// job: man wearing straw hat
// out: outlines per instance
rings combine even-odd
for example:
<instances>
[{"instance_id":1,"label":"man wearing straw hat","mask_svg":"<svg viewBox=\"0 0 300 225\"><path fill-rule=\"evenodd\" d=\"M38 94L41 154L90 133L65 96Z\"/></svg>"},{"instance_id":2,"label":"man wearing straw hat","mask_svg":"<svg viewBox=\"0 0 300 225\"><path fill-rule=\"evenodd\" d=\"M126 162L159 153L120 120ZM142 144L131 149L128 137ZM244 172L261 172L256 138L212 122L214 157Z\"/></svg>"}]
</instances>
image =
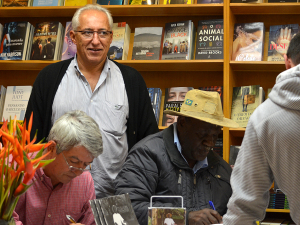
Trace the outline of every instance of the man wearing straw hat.
<instances>
[{"instance_id":1,"label":"man wearing straw hat","mask_svg":"<svg viewBox=\"0 0 300 225\"><path fill-rule=\"evenodd\" d=\"M151 135L143 139L134 146L130 151L123 168L115 180L116 194L129 193L137 217L141 225L146 225L149 204L151 195L179 195L183 196L184 202L184 206L187 210L187 224L206 224L221 223L222 219L221 215L225 214L227 209L226 205L232 193L230 183L231 167L217 154L211 150L221 132L221 127L238 127L238 124L231 120L224 117L220 97L217 92L210 92L198 90L192 90L186 93L185 99L180 112L169 110L163 111L166 113L179 116L177 122L157 134ZM178 207L182 205L175 200L170 201L170 198L159 198L159 201L153 201L153 207ZM214 203L215 210L210 206L209 201Z\"/></svg>"}]
</instances>

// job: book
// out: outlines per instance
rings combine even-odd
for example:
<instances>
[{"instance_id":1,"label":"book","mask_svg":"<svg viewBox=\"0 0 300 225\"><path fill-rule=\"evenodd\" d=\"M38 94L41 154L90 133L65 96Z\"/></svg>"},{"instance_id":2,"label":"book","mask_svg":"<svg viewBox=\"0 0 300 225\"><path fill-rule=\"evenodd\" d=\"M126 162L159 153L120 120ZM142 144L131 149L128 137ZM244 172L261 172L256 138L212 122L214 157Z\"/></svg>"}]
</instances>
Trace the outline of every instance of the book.
<instances>
[{"instance_id":1,"label":"book","mask_svg":"<svg viewBox=\"0 0 300 225\"><path fill-rule=\"evenodd\" d=\"M32 6L63 6L64 4L64 0L33 0Z\"/></svg>"},{"instance_id":2,"label":"book","mask_svg":"<svg viewBox=\"0 0 300 225\"><path fill-rule=\"evenodd\" d=\"M73 28L72 27L72 22L70 21L65 23L67 24L66 25L64 39L62 53L61 60L64 60L69 59L76 56L77 48L76 44L73 43L71 38L70 36L70 32Z\"/></svg>"},{"instance_id":3,"label":"book","mask_svg":"<svg viewBox=\"0 0 300 225\"><path fill-rule=\"evenodd\" d=\"M2 24L0 22L0 42L1 44L3 33L3 28L4 28ZM0 1L0 7L1 5L1 0Z\"/></svg>"},{"instance_id":4,"label":"book","mask_svg":"<svg viewBox=\"0 0 300 225\"><path fill-rule=\"evenodd\" d=\"M162 224L166 225L167 224L176 224L181 225L186 224L186 210L185 208L165 207L149 207L148 210L148 225L153 225Z\"/></svg>"},{"instance_id":5,"label":"book","mask_svg":"<svg viewBox=\"0 0 300 225\"><path fill-rule=\"evenodd\" d=\"M163 3L164 5L169 4L192 4L192 0L164 0Z\"/></svg>"},{"instance_id":6,"label":"book","mask_svg":"<svg viewBox=\"0 0 300 225\"><path fill-rule=\"evenodd\" d=\"M92 213L93 213L96 225L103 225L100 221L98 212L97 212L95 200L89 200L90 205L91 207Z\"/></svg>"},{"instance_id":7,"label":"book","mask_svg":"<svg viewBox=\"0 0 300 225\"><path fill-rule=\"evenodd\" d=\"M233 145L231 145L230 148L229 161L229 165L233 168L237 158L237 156L239 152L241 146Z\"/></svg>"},{"instance_id":8,"label":"book","mask_svg":"<svg viewBox=\"0 0 300 225\"><path fill-rule=\"evenodd\" d=\"M263 3L263 0L230 0L231 3Z\"/></svg>"},{"instance_id":9,"label":"book","mask_svg":"<svg viewBox=\"0 0 300 225\"><path fill-rule=\"evenodd\" d=\"M109 225L114 224L122 224L139 225L134 211L132 207L130 198L128 192L127 194L119 195L112 196L99 199L98 199L100 204L105 222Z\"/></svg>"},{"instance_id":10,"label":"book","mask_svg":"<svg viewBox=\"0 0 300 225\"><path fill-rule=\"evenodd\" d=\"M291 2L298 2L298 0L268 0L268 3L278 3Z\"/></svg>"},{"instance_id":11,"label":"book","mask_svg":"<svg viewBox=\"0 0 300 225\"><path fill-rule=\"evenodd\" d=\"M194 47L193 49L194 36L195 38L194 31L194 25L192 21L190 20L186 20L188 21L183 21L167 23L165 25L165 29L163 45L162 56L162 60L188 60L192 59Z\"/></svg>"},{"instance_id":12,"label":"book","mask_svg":"<svg viewBox=\"0 0 300 225\"><path fill-rule=\"evenodd\" d=\"M64 29L61 23L59 22L53 21L51 22L47 22L37 23L35 27L35 30L33 38L33 43L34 43L38 42L40 47L38 47L42 49L38 54L38 51L34 52L35 48L34 46L32 47L31 58L29 59L50 60L60 60L61 58L62 41L64 34Z\"/></svg>"},{"instance_id":13,"label":"book","mask_svg":"<svg viewBox=\"0 0 300 225\"><path fill-rule=\"evenodd\" d=\"M162 92L160 88L148 88L149 95L151 100L151 104L153 108L154 114L158 125L159 122L160 110L161 101L162 93Z\"/></svg>"},{"instance_id":14,"label":"book","mask_svg":"<svg viewBox=\"0 0 300 225\"><path fill-rule=\"evenodd\" d=\"M199 87L199 90L210 91L215 91L219 93L221 99L222 107L223 105L223 86L208 86L204 87Z\"/></svg>"},{"instance_id":15,"label":"book","mask_svg":"<svg viewBox=\"0 0 300 225\"><path fill-rule=\"evenodd\" d=\"M10 118L13 119L15 115L17 116L17 120L23 120L25 115L25 113L30 95L31 94L32 86L8 86L7 88L4 106L3 111L3 118L6 120L10 120Z\"/></svg>"},{"instance_id":16,"label":"book","mask_svg":"<svg viewBox=\"0 0 300 225\"><path fill-rule=\"evenodd\" d=\"M0 47L0 60L27 60L28 58L27 52L28 48L28 45L31 45L32 39L30 39L30 36L33 31L33 26L28 22L10 22L4 24L3 34L1 39L2 39Z\"/></svg>"},{"instance_id":17,"label":"book","mask_svg":"<svg viewBox=\"0 0 300 225\"><path fill-rule=\"evenodd\" d=\"M64 0L64 4L63 2L61 3L65 6L84 6L89 3L87 0ZM98 3L97 2L96 0L92 0L92 4Z\"/></svg>"},{"instance_id":18,"label":"book","mask_svg":"<svg viewBox=\"0 0 300 225\"><path fill-rule=\"evenodd\" d=\"M286 54L290 41L298 32L299 30L299 25L297 24L287 24L285 25L278 25L270 26L269 31L269 35L268 56L268 61L284 61L284 54Z\"/></svg>"},{"instance_id":19,"label":"book","mask_svg":"<svg viewBox=\"0 0 300 225\"><path fill-rule=\"evenodd\" d=\"M249 119L251 115L258 106L260 104L261 104L264 99L264 93L262 89L263 88L258 85L251 85L247 86L235 87L233 89L232 97L231 118L233 120L238 123L240 127L246 127Z\"/></svg>"},{"instance_id":20,"label":"book","mask_svg":"<svg viewBox=\"0 0 300 225\"><path fill-rule=\"evenodd\" d=\"M131 30L129 26L126 22L121 22L119 23L114 23L112 28L113 34L113 40L110 46L109 50L107 54L108 58L114 60L127 60L128 56L129 45L130 37Z\"/></svg>"},{"instance_id":21,"label":"book","mask_svg":"<svg viewBox=\"0 0 300 225\"><path fill-rule=\"evenodd\" d=\"M2 6L5 7L25 7L33 5L31 4L33 3L29 0L3 0L2 2Z\"/></svg>"},{"instance_id":22,"label":"book","mask_svg":"<svg viewBox=\"0 0 300 225\"><path fill-rule=\"evenodd\" d=\"M2 119L3 117L2 118L3 112L4 104L6 93L6 89L2 84L0 87L0 121L2 121Z\"/></svg>"},{"instance_id":23,"label":"book","mask_svg":"<svg viewBox=\"0 0 300 225\"><path fill-rule=\"evenodd\" d=\"M130 5L151 5L158 4L158 0L132 0L131 2L130 0Z\"/></svg>"},{"instance_id":24,"label":"book","mask_svg":"<svg viewBox=\"0 0 300 225\"><path fill-rule=\"evenodd\" d=\"M123 0L97 0L97 4L104 5L121 5L123 4Z\"/></svg>"},{"instance_id":25,"label":"book","mask_svg":"<svg viewBox=\"0 0 300 225\"><path fill-rule=\"evenodd\" d=\"M216 19L214 20L202 20L198 21L197 35L196 48L195 59L223 59L223 33L224 35L223 28L223 19Z\"/></svg>"},{"instance_id":26,"label":"book","mask_svg":"<svg viewBox=\"0 0 300 225\"><path fill-rule=\"evenodd\" d=\"M223 156L223 138L217 138L217 140L213 148L213 151L220 155L222 158Z\"/></svg>"},{"instance_id":27,"label":"book","mask_svg":"<svg viewBox=\"0 0 300 225\"><path fill-rule=\"evenodd\" d=\"M164 110L169 110L180 111L180 108L183 102L184 102L185 96L188 91L194 89L191 87L171 87L165 89L165 95L164 106ZM175 122L177 122L177 120L178 116L176 116L168 114L163 114L162 126L169 126Z\"/></svg>"},{"instance_id":28,"label":"book","mask_svg":"<svg viewBox=\"0 0 300 225\"><path fill-rule=\"evenodd\" d=\"M264 23L262 22L256 22L252 23L239 23L235 24L234 29L233 49L232 54L232 60L235 61L262 61L263 53L263 48L264 44L263 43L265 31Z\"/></svg>"},{"instance_id":29,"label":"book","mask_svg":"<svg viewBox=\"0 0 300 225\"><path fill-rule=\"evenodd\" d=\"M197 4L203 4L218 3L223 3L223 0L197 0Z\"/></svg>"},{"instance_id":30,"label":"book","mask_svg":"<svg viewBox=\"0 0 300 225\"><path fill-rule=\"evenodd\" d=\"M98 199L93 200L95 201L95 203L98 214L100 222L100 224L105 225L106 225L106 224L103 214L100 203L100 200Z\"/></svg>"},{"instance_id":31,"label":"book","mask_svg":"<svg viewBox=\"0 0 300 225\"><path fill-rule=\"evenodd\" d=\"M133 45L132 56L132 60L159 60L160 58L162 43L162 36L163 28L161 27L137 27L139 28L135 28L134 40Z\"/></svg>"}]
</instances>

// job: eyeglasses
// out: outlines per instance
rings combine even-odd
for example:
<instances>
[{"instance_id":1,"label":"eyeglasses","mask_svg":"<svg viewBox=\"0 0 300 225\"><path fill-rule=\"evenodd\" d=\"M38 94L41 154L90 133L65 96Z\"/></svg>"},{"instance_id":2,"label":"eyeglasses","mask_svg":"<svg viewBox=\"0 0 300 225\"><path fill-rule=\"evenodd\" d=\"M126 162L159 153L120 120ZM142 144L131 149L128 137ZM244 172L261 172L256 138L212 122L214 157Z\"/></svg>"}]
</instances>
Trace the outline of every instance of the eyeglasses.
<instances>
[{"instance_id":1,"label":"eyeglasses","mask_svg":"<svg viewBox=\"0 0 300 225\"><path fill-rule=\"evenodd\" d=\"M78 172L83 173L85 171L89 171L91 170L91 166L90 163L87 167L87 168L84 169L72 166L70 166L63 153L62 151L62 154L68 166L70 171L74 172Z\"/></svg>"},{"instance_id":2,"label":"eyeglasses","mask_svg":"<svg viewBox=\"0 0 300 225\"><path fill-rule=\"evenodd\" d=\"M85 39L92 39L94 35L94 33L97 33L100 38L104 39L108 38L111 33L112 35L112 31L103 30L97 31L88 30L85 30L81 31L74 31L76 32L80 32Z\"/></svg>"}]
</instances>

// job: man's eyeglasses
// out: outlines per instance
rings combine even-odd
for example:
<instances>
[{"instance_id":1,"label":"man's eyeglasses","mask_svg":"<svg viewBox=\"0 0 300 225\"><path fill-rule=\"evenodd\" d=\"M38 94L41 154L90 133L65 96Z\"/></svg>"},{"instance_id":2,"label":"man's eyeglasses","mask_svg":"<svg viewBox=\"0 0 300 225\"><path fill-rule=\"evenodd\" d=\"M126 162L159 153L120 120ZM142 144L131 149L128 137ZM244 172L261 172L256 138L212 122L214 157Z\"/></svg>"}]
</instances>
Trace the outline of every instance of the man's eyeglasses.
<instances>
[{"instance_id":1,"label":"man's eyeglasses","mask_svg":"<svg viewBox=\"0 0 300 225\"><path fill-rule=\"evenodd\" d=\"M63 153L62 151L62 154L68 166L70 171L74 172L78 172L83 173L85 171L89 171L91 170L91 166L90 164L84 169L72 166L70 166Z\"/></svg>"},{"instance_id":2,"label":"man's eyeglasses","mask_svg":"<svg viewBox=\"0 0 300 225\"><path fill-rule=\"evenodd\" d=\"M100 38L104 39L108 38L111 33L112 35L112 31L103 30L97 31L88 30L85 30L81 31L74 31L76 32L80 32L85 39L92 39L94 35L94 33L97 33Z\"/></svg>"}]
</instances>

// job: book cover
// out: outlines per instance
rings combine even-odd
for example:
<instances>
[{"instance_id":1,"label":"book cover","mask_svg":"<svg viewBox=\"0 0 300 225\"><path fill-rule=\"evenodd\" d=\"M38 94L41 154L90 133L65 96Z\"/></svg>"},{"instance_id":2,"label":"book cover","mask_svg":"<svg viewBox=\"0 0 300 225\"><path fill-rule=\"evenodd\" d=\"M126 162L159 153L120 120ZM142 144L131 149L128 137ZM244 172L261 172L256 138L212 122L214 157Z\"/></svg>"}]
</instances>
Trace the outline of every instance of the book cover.
<instances>
[{"instance_id":1,"label":"book cover","mask_svg":"<svg viewBox=\"0 0 300 225\"><path fill-rule=\"evenodd\" d=\"M167 4L192 4L192 1L190 0L164 0L164 4L166 5Z\"/></svg>"},{"instance_id":2,"label":"book cover","mask_svg":"<svg viewBox=\"0 0 300 225\"><path fill-rule=\"evenodd\" d=\"M263 3L263 0L230 0L231 3Z\"/></svg>"},{"instance_id":3,"label":"book cover","mask_svg":"<svg viewBox=\"0 0 300 225\"><path fill-rule=\"evenodd\" d=\"M28 22L10 22L4 24L2 39L0 47L0 60L25 60L26 58L26 52L28 43L31 44L31 40L29 40L30 33L31 29L31 24Z\"/></svg>"},{"instance_id":4,"label":"book cover","mask_svg":"<svg viewBox=\"0 0 300 225\"><path fill-rule=\"evenodd\" d=\"M4 28L2 24L0 22L0 42L1 44L3 33L3 28ZM1 7L1 3L0 5Z\"/></svg>"},{"instance_id":5,"label":"book cover","mask_svg":"<svg viewBox=\"0 0 300 225\"><path fill-rule=\"evenodd\" d=\"M132 60L159 60L161 51L162 41L162 36L163 28L161 27L137 27L139 28L135 28L135 32L134 39L132 54Z\"/></svg>"},{"instance_id":6,"label":"book cover","mask_svg":"<svg viewBox=\"0 0 300 225\"><path fill-rule=\"evenodd\" d=\"M96 207L95 199L93 200L89 200L90 205L91 207L92 213L93 213L96 225L104 225L100 223L100 221L98 213Z\"/></svg>"},{"instance_id":7,"label":"book cover","mask_svg":"<svg viewBox=\"0 0 300 225\"><path fill-rule=\"evenodd\" d=\"M62 40L62 27L60 22L44 22L40 23L36 23L35 30L33 40L33 45L38 42L38 49L36 46L32 46L31 58L29 59L50 60L57 60L61 58L59 57L58 59L58 53L59 53Z\"/></svg>"},{"instance_id":8,"label":"book cover","mask_svg":"<svg viewBox=\"0 0 300 225\"><path fill-rule=\"evenodd\" d=\"M233 120L238 123L240 127L246 127L249 119L251 115L258 106L261 100L260 101L259 90L259 85L251 85L247 86L235 87L233 89L232 97L231 118Z\"/></svg>"},{"instance_id":9,"label":"book cover","mask_svg":"<svg viewBox=\"0 0 300 225\"><path fill-rule=\"evenodd\" d=\"M221 99L222 107L223 105L223 86L208 86L204 87L199 87L199 90L210 91L215 91L219 93Z\"/></svg>"},{"instance_id":10,"label":"book cover","mask_svg":"<svg viewBox=\"0 0 300 225\"><path fill-rule=\"evenodd\" d=\"M162 92L160 88L148 88L149 95L151 100L151 104L153 108L154 114L158 125L159 122L160 110L161 101L162 93Z\"/></svg>"},{"instance_id":11,"label":"book cover","mask_svg":"<svg viewBox=\"0 0 300 225\"><path fill-rule=\"evenodd\" d=\"M165 89L165 93L164 110L167 110L180 111L180 108L183 102L184 102L185 96L188 91L194 89L191 87L171 87ZM162 126L169 126L177 121L178 116L167 114L164 113L163 115Z\"/></svg>"},{"instance_id":12,"label":"book cover","mask_svg":"<svg viewBox=\"0 0 300 225\"><path fill-rule=\"evenodd\" d=\"M97 4L104 5L121 5L123 4L123 0L97 0Z\"/></svg>"},{"instance_id":13,"label":"book cover","mask_svg":"<svg viewBox=\"0 0 300 225\"><path fill-rule=\"evenodd\" d=\"M223 0L197 0L197 4L203 4L218 3L223 3Z\"/></svg>"},{"instance_id":14,"label":"book cover","mask_svg":"<svg viewBox=\"0 0 300 225\"><path fill-rule=\"evenodd\" d=\"M31 94L32 86L8 86L7 88L4 106L3 114L3 118L6 120L10 120L10 118L13 119L15 115L17 116L17 120L23 120L25 115L25 113L30 95Z\"/></svg>"},{"instance_id":15,"label":"book cover","mask_svg":"<svg viewBox=\"0 0 300 225\"><path fill-rule=\"evenodd\" d=\"M155 225L162 224L167 225L165 224L177 225L175 224L180 225L187 224L185 223L186 219L186 210L185 208L181 208L161 207L153 208L155 207L149 207L148 210L148 225Z\"/></svg>"},{"instance_id":16,"label":"book cover","mask_svg":"<svg viewBox=\"0 0 300 225\"><path fill-rule=\"evenodd\" d=\"M33 0L32 6L62 6L63 1L59 0Z\"/></svg>"},{"instance_id":17,"label":"book cover","mask_svg":"<svg viewBox=\"0 0 300 225\"><path fill-rule=\"evenodd\" d=\"M292 38L298 33L299 29L299 25L297 24L288 24L284 25L278 25L270 26L269 31L269 35L268 56L268 61L284 61L284 54L286 54L289 44Z\"/></svg>"},{"instance_id":18,"label":"book cover","mask_svg":"<svg viewBox=\"0 0 300 225\"><path fill-rule=\"evenodd\" d=\"M232 54L232 60L235 61L262 61L263 54L264 36L265 31L264 24L263 22L256 22L252 23L239 23L235 24L234 29L233 49Z\"/></svg>"},{"instance_id":19,"label":"book cover","mask_svg":"<svg viewBox=\"0 0 300 225\"><path fill-rule=\"evenodd\" d=\"M132 0L131 2L130 0L130 5L151 5L158 4L158 0Z\"/></svg>"},{"instance_id":20,"label":"book cover","mask_svg":"<svg viewBox=\"0 0 300 225\"><path fill-rule=\"evenodd\" d=\"M70 21L68 22L66 22L65 36L64 37L63 47L61 59L62 60L71 59L69 58L75 57L77 50L77 46L73 43L71 38L70 36L70 32L73 28L72 27L72 22Z\"/></svg>"},{"instance_id":21,"label":"book cover","mask_svg":"<svg viewBox=\"0 0 300 225\"><path fill-rule=\"evenodd\" d=\"M126 60L128 56L129 45L130 35L130 29L129 25L125 23L127 22L122 22L118 23L114 23L112 28L113 32L113 40L110 46L109 50L107 54L108 58L114 60Z\"/></svg>"},{"instance_id":22,"label":"book cover","mask_svg":"<svg viewBox=\"0 0 300 225\"><path fill-rule=\"evenodd\" d=\"M87 0L65 0L64 2L64 6L84 6L89 3L88 2Z\"/></svg>"},{"instance_id":23,"label":"book cover","mask_svg":"<svg viewBox=\"0 0 300 225\"><path fill-rule=\"evenodd\" d=\"M217 140L214 147L213 146L213 151L220 155L222 158L223 156L223 138L217 138Z\"/></svg>"},{"instance_id":24,"label":"book cover","mask_svg":"<svg viewBox=\"0 0 300 225\"><path fill-rule=\"evenodd\" d=\"M2 84L0 87L0 121L2 121L2 119L3 117L2 118L3 113L4 103L6 95L6 89Z\"/></svg>"},{"instance_id":25,"label":"book cover","mask_svg":"<svg viewBox=\"0 0 300 225\"><path fill-rule=\"evenodd\" d=\"M204 20L198 21L198 23L196 49L195 59L223 59L223 33L224 35L223 28L223 19L216 19L214 20Z\"/></svg>"},{"instance_id":26,"label":"book cover","mask_svg":"<svg viewBox=\"0 0 300 225\"><path fill-rule=\"evenodd\" d=\"M4 7L27 7L28 5L28 0L3 0L2 5Z\"/></svg>"},{"instance_id":27,"label":"book cover","mask_svg":"<svg viewBox=\"0 0 300 225\"><path fill-rule=\"evenodd\" d=\"M131 201L128 193L126 194L113 196L99 199L99 200L103 214L106 224L122 224L139 225L131 204Z\"/></svg>"},{"instance_id":28,"label":"book cover","mask_svg":"<svg viewBox=\"0 0 300 225\"><path fill-rule=\"evenodd\" d=\"M100 222L101 225L107 225L104 218L100 203L100 200L98 199L96 199L94 200L95 204L98 214Z\"/></svg>"},{"instance_id":29,"label":"book cover","mask_svg":"<svg viewBox=\"0 0 300 225\"><path fill-rule=\"evenodd\" d=\"M192 46L194 31L194 26L191 20L176 22L166 23L165 25L165 29L163 45L162 56L162 60L187 60L191 59L192 51L193 50Z\"/></svg>"},{"instance_id":30,"label":"book cover","mask_svg":"<svg viewBox=\"0 0 300 225\"><path fill-rule=\"evenodd\" d=\"M230 148L229 161L229 165L233 168L237 158L237 156L239 152L241 146L233 145L231 145Z\"/></svg>"}]
</instances>

